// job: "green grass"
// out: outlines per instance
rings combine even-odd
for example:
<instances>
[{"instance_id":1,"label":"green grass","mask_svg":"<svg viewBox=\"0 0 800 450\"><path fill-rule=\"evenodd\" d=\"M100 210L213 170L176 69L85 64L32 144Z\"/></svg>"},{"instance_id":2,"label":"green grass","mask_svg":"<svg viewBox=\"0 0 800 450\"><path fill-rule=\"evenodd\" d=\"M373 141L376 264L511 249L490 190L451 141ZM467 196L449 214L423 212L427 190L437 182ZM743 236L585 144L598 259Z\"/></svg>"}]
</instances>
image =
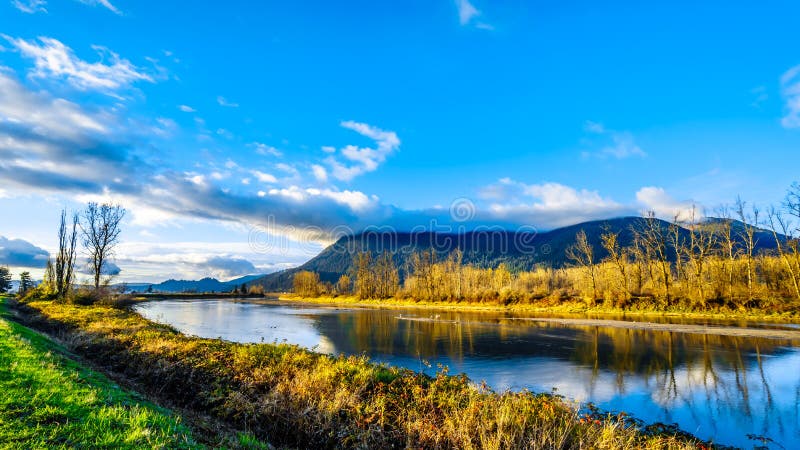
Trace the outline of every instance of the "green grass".
<instances>
[{"instance_id":1,"label":"green grass","mask_svg":"<svg viewBox=\"0 0 800 450\"><path fill-rule=\"evenodd\" d=\"M0 448L149 448L196 448L203 447L194 440L190 431L177 415L147 402L135 394L125 391L101 374L83 367L70 358L66 350L38 333L9 320L5 298L0 298Z\"/></svg>"}]
</instances>

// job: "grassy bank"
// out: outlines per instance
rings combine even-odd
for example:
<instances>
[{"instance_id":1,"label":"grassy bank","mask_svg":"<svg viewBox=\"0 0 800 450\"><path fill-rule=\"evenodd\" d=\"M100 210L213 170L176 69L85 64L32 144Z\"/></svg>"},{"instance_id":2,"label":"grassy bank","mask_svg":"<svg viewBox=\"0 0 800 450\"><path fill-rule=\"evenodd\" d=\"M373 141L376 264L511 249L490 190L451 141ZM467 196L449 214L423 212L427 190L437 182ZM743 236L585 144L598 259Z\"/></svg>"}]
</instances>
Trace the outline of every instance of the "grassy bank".
<instances>
[{"instance_id":1,"label":"grassy bank","mask_svg":"<svg viewBox=\"0 0 800 450\"><path fill-rule=\"evenodd\" d=\"M246 430L279 446L306 448L697 448L698 443L693 437L662 426L647 427L622 415L580 414L574 405L554 396L529 393L495 393L484 387L476 387L465 378L441 373L433 378L403 369L377 365L362 357L330 357L285 344L239 344L184 336L169 327L149 322L133 312L100 306L80 306L41 302L15 306L25 321L36 327L61 336L73 350L117 373L123 374L143 391L190 410L203 411L237 429Z\"/></svg>"},{"instance_id":2,"label":"grassy bank","mask_svg":"<svg viewBox=\"0 0 800 450\"><path fill-rule=\"evenodd\" d=\"M0 415L0 448L104 447L123 448L199 448L190 431L175 414L158 407L129 392L123 390L104 376L83 367L67 356L66 350L39 334L8 319L5 300L0 297Z\"/></svg>"},{"instance_id":3,"label":"grassy bank","mask_svg":"<svg viewBox=\"0 0 800 450\"><path fill-rule=\"evenodd\" d=\"M606 316L616 318L621 316L640 317L658 317L671 316L696 319L735 320L785 322L800 322L800 311L795 310L778 312L755 309L710 308L706 310L689 309L677 307L659 308L643 306L636 308L622 308L606 305L590 305L580 300L563 301L555 304L545 303L511 303L507 304L496 302L442 301L430 301L394 298L380 299L360 299L355 296L322 296L310 297L293 294L275 294L274 298L284 301L350 307L393 308L416 308L438 310L481 311L576 315Z\"/></svg>"}]
</instances>

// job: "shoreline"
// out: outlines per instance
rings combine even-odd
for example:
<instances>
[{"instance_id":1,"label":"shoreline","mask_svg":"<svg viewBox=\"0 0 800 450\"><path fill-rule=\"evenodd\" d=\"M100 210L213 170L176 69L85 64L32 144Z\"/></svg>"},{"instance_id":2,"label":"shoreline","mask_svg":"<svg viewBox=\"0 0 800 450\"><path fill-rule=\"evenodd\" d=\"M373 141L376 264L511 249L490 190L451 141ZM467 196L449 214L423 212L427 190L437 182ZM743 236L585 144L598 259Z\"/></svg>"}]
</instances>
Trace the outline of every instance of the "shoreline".
<instances>
[{"instance_id":1,"label":"shoreline","mask_svg":"<svg viewBox=\"0 0 800 450\"><path fill-rule=\"evenodd\" d=\"M137 389L182 410L204 411L233 427L280 446L327 448L377 446L399 447L411 443L422 448L494 446L503 442L514 448L538 441L542 447L558 446L568 442L575 447L656 448L696 448L698 444L714 446L676 427L660 424L647 425L621 414L616 416L598 411L581 414L572 403L557 396L527 392L497 392L472 385L464 376L450 376L445 372L432 376L374 362L364 357L323 355L288 344L244 344L187 336L168 326L150 321L132 310L96 305L83 306L50 302L11 303L20 322L46 332L62 333L79 354L115 373L123 373ZM498 442L483 442L501 424L506 431Z\"/></svg>"},{"instance_id":2,"label":"shoreline","mask_svg":"<svg viewBox=\"0 0 800 450\"><path fill-rule=\"evenodd\" d=\"M622 317L649 318L681 318L691 320L747 321L751 322L758 321L777 324L800 324L799 312L785 313L770 313L754 310L744 312L726 311L633 310L626 310L617 308L589 307L579 302L562 303L556 306L544 306L532 304L514 304L508 305L461 302L433 302L391 299L381 300L361 300L352 296L344 297L303 297L292 294L276 294L272 296L256 299L256 303L262 300L266 302L279 301L290 303L321 305L337 307L385 309L418 309L435 311L494 312L540 314L579 316L604 316L609 318L597 320L612 320Z\"/></svg>"}]
</instances>

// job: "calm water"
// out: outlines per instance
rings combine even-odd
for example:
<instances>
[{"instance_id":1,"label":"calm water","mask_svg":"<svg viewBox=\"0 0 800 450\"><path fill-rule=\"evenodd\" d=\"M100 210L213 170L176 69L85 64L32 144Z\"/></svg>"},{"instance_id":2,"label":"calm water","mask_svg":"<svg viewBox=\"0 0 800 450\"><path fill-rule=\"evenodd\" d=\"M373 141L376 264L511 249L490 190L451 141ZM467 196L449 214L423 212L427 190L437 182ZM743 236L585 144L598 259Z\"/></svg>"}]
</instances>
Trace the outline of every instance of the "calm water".
<instances>
[{"instance_id":1,"label":"calm water","mask_svg":"<svg viewBox=\"0 0 800 450\"><path fill-rule=\"evenodd\" d=\"M800 448L800 342L585 326L569 326L521 321L505 313L439 312L412 309L400 310L348 309L275 303L260 304L213 300L152 301L136 307L147 318L174 326L184 333L239 342L289 342L326 353L366 354L379 361L433 373L438 364L447 365L452 373L464 372L475 381L483 380L496 389L552 391L581 402L593 402L604 410L629 412L648 422L678 423L683 429L723 444L752 448L758 442L748 438L748 433L773 439L772 448ZM788 327L768 324L745 324L760 327Z\"/></svg>"}]
</instances>

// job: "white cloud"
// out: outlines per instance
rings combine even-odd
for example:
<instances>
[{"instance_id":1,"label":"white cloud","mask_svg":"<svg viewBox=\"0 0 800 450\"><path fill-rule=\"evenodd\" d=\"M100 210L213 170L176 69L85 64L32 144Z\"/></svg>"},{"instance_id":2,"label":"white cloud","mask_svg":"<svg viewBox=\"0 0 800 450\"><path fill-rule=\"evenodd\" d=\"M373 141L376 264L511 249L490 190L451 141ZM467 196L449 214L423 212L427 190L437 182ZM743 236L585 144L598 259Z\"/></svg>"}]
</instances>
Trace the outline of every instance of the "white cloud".
<instances>
[{"instance_id":1,"label":"white cloud","mask_svg":"<svg viewBox=\"0 0 800 450\"><path fill-rule=\"evenodd\" d=\"M624 159L633 156L644 157L648 155L636 144L632 135L626 132L614 132L611 137L613 142L613 145L606 146L600 151L605 155L611 156L617 159Z\"/></svg>"},{"instance_id":2,"label":"white cloud","mask_svg":"<svg viewBox=\"0 0 800 450\"><path fill-rule=\"evenodd\" d=\"M216 134L226 139L233 139L234 137L233 133L230 132L230 131L223 128L219 128L216 130Z\"/></svg>"},{"instance_id":3,"label":"white cloud","mask_svg":"<svg viewBox=\"0 0 800 450\"><path fill-rule=\"evenodd\" d=\"M800 64L793 67L783 74L781 78L781 92L786 102L785 107L785 114L781 121L782 126L786 128L800 128Z\"/></svg>"},{"instance_id":4,"label":"white cloud","mask_svg":"<svg viewBox=\"0 0 800 450\"><path fill-rule=\"evenodd\" d=\"M501 219L522 224L526 223L549 228L568 225L584 221L600 219L630 213L631 209L608 198L603 197L596 191L575 188L561 184L552 182L537 184L527 184L504 177L496 183L485 187L478 193L481 197L491 201L488 210L488 215L492 220Z\"/></svg>"},{"instance_id":5,"label":"white cloud","mask_svg":"<svg viewBox=\"0 0 800 450\"><path fill-rule=\"evenodd\" d=\"M54 99L42 94L35 94L29 91L0 67L0 122L23 125L27 125L36 134L64 139L76 139L84 133L100 133L104 134L108 132L107 118L99 117L85 112L77 105L62 99ZM6 137L8 143L15 138Z\"/></svg>"},{"instance_id":6,"label":"white cloud","mask_svg":"<svg viewBox=\"0 0 800 450\"><path fill-rule=\"evenodd\" d=\"M675 199L666 192L662 187L642 187L636 194L636 199L644 208L644 212L653 211L657 216L666 220L672 220L677 217L681 221L690 220L694 204L692 201L680 201ZM701 210L697 210L697 215L702 216ZM699 220L702 217L694 217Z\"/></svg>"},{"instance_id":7,"label":"white cloud","mask_svg":"<svg viewBox=\"0 0 800 450\"><path fill-rule=\"evenodd\" d=\"M459 17L459 21L461 25L466 25L470 23L472 19L477 17L481 14L479 10L471 4L469 0L457 0L455 1L458 11Z\"/></svg>"},{"instance_id":8,"label":"white cloud","mask_svg":"<svg viewBox=\"0 0 800 450\"><path fill-rule=\"evenodd\" d=\"M270 155L278 157L284 156L282 152L276 148L263 143L258 142L254 142L249 145L255 147L257 153L261 155Z\"/></svg>"},{"instance_id":9,"label":"white cloud","mask_svg":"<svg viewBox=\"0 0 800 450\"><path fill-rule=\"evenodd\" d=\"M203 261L196 263L199 270L207 271L212 276L216 278L227 278L258 273L258 269L254 266L252 262L240 257L229 255L224 256L213 256Z\"/></svg>"},{"instance_id":10,"label":"white cloud","mask_svg":"<svg viewBox=\"0 0 800 450\"><path fill-rule=\"evenodd\" d=\"M225 97L221 96L217 96L217 101L220 106L234 108L239 107L239 104L228 100Z\"/></svg>"},{"instance_id":11,"label":"white cloud","mask_svg":"<svg viewBox=\"0 0 800 450\"><path fill-rule=\"evenodd\" d=\"M181 111L189 113L193 113L197 110L187 105L179 105L178 107Z\"/></svg>"},{"instance_id":12,"label":"white cloud","mask_svg":"<svg viewBox=\"0 0 800 450\"><path fill-rule=\"evenodd\" d=\"M584 130L588 133L602 137L602 141L598 143L603 147L599 151L593 152L583 152L584 157L592 157L605 158L610 157L618 159L625 159L631 157L646 157L648 154L637 145L632 134L626 131L619 131L606 128L602 123L587 121L584 125Z\"/></svg>"},{"instance_id":13,"label":"white cloud","mask_svg":"<svg viewBox=\"0 0 800 450\"><path fill-rule=\"evenodd\" d=\"M591 133L600 134L604 134L606 130L603 124L601 123L590 121L586 121L584 125L584 130Z\"/></svg>"},{"instance_id":14,"label":"white cloud","mask_svg":"<svg viewBox=\"0 0 800 450\"><path fill-rule=\"evenodd\" d=\"M272 184L277 183L277 178L273 175L256 170L252 170L250 173L261 183L267 183Z\"/></svg>"},{"instance_id":15,"label":"white cloud","mask_svg":"<svg viewBox=\"0 0 800 450\"><path fill-rule=\"evenodd\" d=\"M329 199L354 211L362 211L376 205L377 197L370 197L361 192L347 190L341 191L337 191L329 189L323 189L309 188L303 189L297 186L291 186L287 188L273 189L268 191L269 196L282 197L300 203L305 202L312 198L320 198Z\"/></svg>"},{"instance_id":16,"label":"white cloud","mask_svg":"<svg viewBox=\"0 0 800 450\"><path fill-rule=\"evenodd\" d=\"M750 92L754 97L753 102L750 104L755 108L760 108L763 103L769 99L769 95L767 92L766 87L762 85L763 86L758 86L750 90Z\"/></svg>"},{"instance_id":17,"label":"white cloud","mask_svg":"<svg viewBox=\"0 0 800 450\"><path fill-rule=\"evenodd\" d=\"M82 3L92 6L101 6L115 13L115 14L122 15L122 12L118 9L108 0L78 0Z\"/></svg>"},{"instance_id":18,"label":"white cloud","mask_svg":"<svg viewBox=\"0 0 800 450\"><path fill-rule=\"evenodd\" d=\"M278 169L291 175L297 175L298 171L295 167L285 163L278 163L274 166Z\"/></svg>"},{"instance_id":19,"label":"white cloud","mask_svg":"<svg viewBox=\"0 0 800 450\"><path fill-rule=\"evenodd\" d=\"M361 174L373 171L391 154L399 147L401 142L395 132L383 130L367 124L351 121L343 121L341 125L375 141L377 148L365 147L359 147L355 145L348 145L340 150L340 155L352 164L347 165L334 156L327 157L325 161L331 168L332 175L339 180L348 181Z\"/></svg>"},{"instance_id":20,"label":"white cloud","mask_svg":"<svg viewBox=\"0 0 800 450\"><path fill-rule=\"evenodd\" d=\"M314 175L315 179L319 181L320 182L327 182L328 178L327 172L325 168L323 166L317 165L316 164L311 166L313 175Z\"/></svg>"},{"instance_id":21,"label":"white cloud","mask_svg":"<svg viewBox=\"0 0 800 450\"><path fill-rule=\"evenodd\" d=\"M12 5L19 10L25 13L32 14L39 12L47 12L45 5L47 4L46 0L12 0Z\"/></svg>"},{"instance_id":22,"label":"white cloud","mask_svg":"<svg viewBox=\"0 0 800 450\"><path fill-rule=\"evenodd\" d=\"M127 87L138 81L154 82L154 78L127 60L107 48L95 45L91 47L102 57L100 62L90 63L77 57L72 49L55 39L47 37L38 37L39 42L32 40L16 39L4 35L5 39L20 51L23 56L33 59L35 67L29 75L39 78L62 78L75 87L82 90L91 90L112 91Z\"/></svg>"},{"instance_id":23,"label":"white cloud","mask_svg":"<svg viewBox=\"0 0 800 450\"><path fill-rule=\"evenodd\" d=\"M475 7L469 0L455 0L455 4L458 12L459 22L462 26L467 26L471 25L478 29L487 30L494 30L494 26L483 21L477 20L478 18L482 16L482 12Z\"/></svg>"},{"instance_id":24,"label":"white cloud","mask_svg":"<svg viewBox=\"0 0 800 450\"><path fill-rule=\"evenodd\" d=\"M254 250L248 241L245 229L244 239L225 242L190 241L182 242L173 241L164 243L123 241L118 247L116 262L124 271L121 278L130 282L159 282L169 278L180 279L198 279L209 276L221 279L256 273L265 273L294 266L308 259L307 252L293 248L283 248L279 263L274 254L265 254Z\"/></svg>"}]
</instances>

